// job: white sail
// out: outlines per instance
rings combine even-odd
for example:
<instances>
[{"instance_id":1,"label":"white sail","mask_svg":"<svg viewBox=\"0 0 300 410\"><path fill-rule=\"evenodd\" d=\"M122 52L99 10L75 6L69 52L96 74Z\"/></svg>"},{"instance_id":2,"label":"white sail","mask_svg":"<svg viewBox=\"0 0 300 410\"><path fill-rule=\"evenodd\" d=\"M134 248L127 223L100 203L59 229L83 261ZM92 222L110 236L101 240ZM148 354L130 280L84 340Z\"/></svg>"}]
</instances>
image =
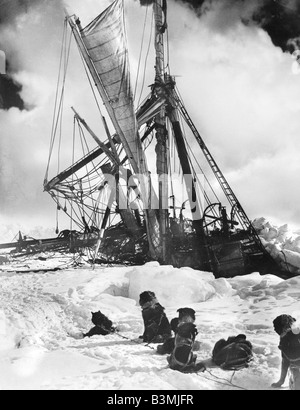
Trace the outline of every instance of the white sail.
<instances>
[{"instance_id":1,"label":"white sail","mask_svg":"<svg viewBox=\"0 0 300 410\"><path fill-rule=\"evenodd\" d=\"M90 56L107 97L108 103L113 111L112 123L118 128L120 138L130 161L136 173L141 172L141 157L141 145L137 133L137 124L130 81L130 77L128 55L124 25L124 19L123 0L117 0L86 27L81 32L82 39Z\"/></svg>"},{"instance_id":2,"label":"white sail","mask_svg":"<svg viewBox=\"0 0 300 410\"><path fill-rule=\"evenodd\" d=\"M86 27L81 30L81 37L98 77L102 91L102 96L105 95L105 100L107 111L118 134L133 169L136 174L145 176L139 179L141 195L142 200L146 208L145 215L147 223L149 240L152 253L160 253L159 244L159 225L157 219L155 210L149 209L150 192L155 192L150 187L148 178L149 174L145 156L138 133L138 127L133 100L133 96L130 82L130 78L127 43L125 30L124 17L124 7L123 0L116 0L101 14Z\"/></svg>"}]
</instances>

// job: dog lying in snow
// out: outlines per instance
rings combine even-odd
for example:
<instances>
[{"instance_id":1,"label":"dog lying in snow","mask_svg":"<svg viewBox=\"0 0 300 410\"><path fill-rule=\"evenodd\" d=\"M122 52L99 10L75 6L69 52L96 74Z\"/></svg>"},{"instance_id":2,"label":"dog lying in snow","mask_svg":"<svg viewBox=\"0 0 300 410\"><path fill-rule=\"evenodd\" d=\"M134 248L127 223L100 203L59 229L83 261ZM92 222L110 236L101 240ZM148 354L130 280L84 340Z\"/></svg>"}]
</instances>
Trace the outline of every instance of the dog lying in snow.
<instances>
[{"instance_id":1,"label":"dog lying in snow","mask_svg":"<svg viewBox=\"0 0 300 410\"><path fill-rule=\"evenodd\" d=\"M83 338L87 337L91 337L95 335L103 335L103 336L107 335L116 331L116 329L113 325L112 321L108 319L105 315L100 312L102 311L97 311L99 312L92 312L92 322L95 326L87 333L83 334Z\"/></svg>"},{"instance_id":2,"label":"dog lying in snow","mask_svg":"<svg viewBox=\"0 0 300 410\"><path fill-rule=\"evenodd\" d=\"M168 339L171 335L171 329L169 321L164 311L164 307L161 306L157 301L155 293L151 291L145 291L140 294L139 303L142 309L142 316L144 324L144 332L142 336L140 336L144 342L151 343L159 343L163 342Z\"/></svg>"},{"instance_id":3,"label":"dog lying in snow","mask_svg":"<svg viewBox=\"0 0 300 410\"><path fill-rule=\"evenodd\" d=\"M290 377L289 384L291 390L300 390L300 336L299 329L292 328L296 321L296 319L289 315L279 315L273 322L275 332L280 336L280 341L279 348L282 353L281 374L278 382L272 384L272 388L273 387L277 388L282 386L285 381L289 369L290 371Z\"/></svg>"},{"instance_id":4,"label":"dog lying in snow","mask_svg":"<svg viewBox=\"0 0 300 410\"><path fill-rule=\"evenodd\" d=\"M213 349L212 356L212 363L216 365L224 370L237 370L249 367L249 364L253 357L252 348L252 344L246 339L246 335L240 334L236 336L231 336L226 339L228 340L223 339L219 340L215 345Z\"/></svg>"},{"instance_id":5,"label":"dog lying in snow","mask_svg":"<svg viewBox=\"0 0 300 410\"><path fill-rule=\"evenodd\" d=\"M159 345L157 348L157 352L162 355L167 354L171 354L175 346L175 338L177 331L178 326L183 323L194 323L195 321L195 312L192 308L184 307L186 308L181 308L177 310L179 314L178 318L173 318L170 323L171 327L171 329L173 332L175 336L169 338L165 341L163 345ZM196 341L194 341L194 350L199 350L199 343Z\"/></svg>"}]
</instances>

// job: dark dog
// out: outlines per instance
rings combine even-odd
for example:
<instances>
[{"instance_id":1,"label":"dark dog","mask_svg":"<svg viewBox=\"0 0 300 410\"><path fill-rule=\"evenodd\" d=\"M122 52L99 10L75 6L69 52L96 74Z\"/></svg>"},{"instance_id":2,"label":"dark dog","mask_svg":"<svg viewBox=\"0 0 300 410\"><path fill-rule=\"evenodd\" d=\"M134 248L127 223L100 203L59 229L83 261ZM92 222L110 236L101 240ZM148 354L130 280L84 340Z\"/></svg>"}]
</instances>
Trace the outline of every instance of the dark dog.
<instances>
[{"instance_id":1,"label":"dark dog","mask_svg":"<svg viewBox=\"0 0 300 410\"><path fill-rule=\"evenodd\" d=\"M189 308L185 307L187 308L181 308L176 311L180 314L178 318L173 318L171 321L171 329L173 332L175 336L170 338L165 341L163 345L159 345L157 348L157 352L162 355L166 354L170 354L173 352L175 345L175 337L177 332L177 328L179 324L186 323L194 323L195 321L195 312L193 309Z\"/></svg>"},{"instance_id":2,"label":"dark dog","mask_svg":"<svg viewBox=\"0 0 300 410\"><path fill-rule=\"evenodd\" d=\"M144 334L139 338L142 338L144 342L151 343L159 343L163 342L168 339L171 335L171 329L169 321L164 311L164 307L159 304L157 300L154 292L150 291L146 291L140 294L139 303L142 309L142 314L144 325Z\"/></svg>"},{"instance_id":3,"label":"dark dog","mask_svg":"<svg viewBox=\"0 0 300 410\"><path fill-rule=\"evenodd\" d=\"M273 322L275 332L280 336L280 341L279 348L282 353L281 374L278 382L272 384L272 387L276 388L281 387L284 383L289 369L290 371L290 390L300 390L300 333L294 333L292 327L296 320L296 319L289 315L279 315Z\"/></svg>"},{"instance_id":4,"label":"dark dog","mask_svg":"<svg viewBox=\"0 0 300 410\"><path fill-rule=\"evenodd\" d=\"M197 355L193 353L194 344L196 336L198 333L196 327L193 323L189 322L185 322L178 325L176 331L175 342L174 348L171 354L167 359L170 367L172 370L176 370L182 372L186 372L188 373L201 371L203 367L202 363L196 364Z\"/></svg>"},{"instance_id":5,"label":"dark dog","mask_svg":"<svg viewBox=\"0 0 300 410\"><path fill-rule=\"evenodd\" d=\"M245 335L241 334L229 337L227 340L223 339L219 340L215 345L212 354L212 363L220 367L224 370L239 370L243 368L247 368L253 356L252 349L252 344L247 340Z\"/></svg>"},{"instance_id":6,"label":"dark dog","mask_svg":"<svg viewBox=\"0 0 300 410\"><path fill-rule=\"evenodd\" d=\"M113 325L112 321L108 319L105 315L100 312L102 311L97 311L99 312L92 312L92 322L95 326L87 333L82 335L84 336L82 337L91 337L95 335L107 335L116 331L116 329Z\"/></svg>"},{"instance_id":7,"label":"dark dog","mask_svg":"<svg viewBox=\"0 0 300 410\"><path fill-rule=\"evenodd\" d=\"M192 308L184 307L186 308L181 308L176 311L179 313L179 323L194 323L196 319L195 317L195 313L196 313Z\"/></svg>"}]
</instances>

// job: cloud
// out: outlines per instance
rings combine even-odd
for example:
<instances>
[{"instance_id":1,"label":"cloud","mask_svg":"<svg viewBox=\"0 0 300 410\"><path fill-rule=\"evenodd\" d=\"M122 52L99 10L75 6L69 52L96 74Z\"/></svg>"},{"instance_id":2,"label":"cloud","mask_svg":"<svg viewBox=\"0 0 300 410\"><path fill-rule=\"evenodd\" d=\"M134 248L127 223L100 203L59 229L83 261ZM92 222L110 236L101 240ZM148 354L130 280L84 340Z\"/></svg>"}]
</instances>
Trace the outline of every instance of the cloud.
<instances>
[{"instance_id":1,"label":"cloud","mask_svg":"<svg viewBox=\"0 0 300 410\"><path fill-rule=\"evenodd\" d=\"M145 6L153 4L153 0L140 0L140 4L143 6Z\"/></svg>"},{"instance_id":2,"label":"cloud","mask_svg":"<svg viewBox=\"0 0 300 410\"><path fill-rule=\"evenodd\" d=\"M210 13L213 18L211 22L215 30L219 31L226 30L241 21L246 25L253 24L261 28L267 32L271 39L274 45L281 47L285 51L287 50L293 52L299 45L300 27L299 23L300 15L300 4L298 0L253 0L249 1L243 0L176 0L189 6L196 12L199 17L205 16Z\"/></svg>"},{"instance_id":3,"label":"cloud","mask_svg":"<svg viewBox=\"0 0 300 410\"><path fill-rule=\"evenodd\" d=\"M1 45L5 52L10 65L10 74L12 79L5 96L11 98L17 98L12 91L14 83L22 85L17 90L17 95L22 104L15 104L5 97L6 110L0 110L1 133L0 144L0 214L15 218L23 214L27 216L42 214L42 208L46 202L42 194L42 182L47 156L49 138L55 88L53 88L57 74L60 41L62 33L63 10L60 1L54 0L50 2L40 2L36 1L26 2L9 1L8 8L1 7L1 23L0 27ZM25 106L27 111L21 111Z\"/></svg>"},{"instance_id":4,"label":"cloud","mask_svg":"<svg viewBox=\"0 0 300 410\"><path fill-rule=\"evenodd\" d=\"M252 17L255 2L246 2L244 9L241 2L227 2L227 7L220 2L206 3L210 8L200 14L178 2L168 1L170 67L185 102L188 111L228 181L251 219L262 216L277 218L282 223L300 224L300 216L297 210L299 178L299 159L300 99L298 94L300 75L294 75L292 71L293 58L279 47L275 47L271 37L263 27L263 19L256 23ZM26 12L23 5L17 14L0 14L4 22L0 27L1 43L6 45L14 80L22 85L20 95L27 108L26 112L16 108L0 112L1 131L0 148L0 214L6 218L39 225L55 225L55 207L49 195L43 192L42 185L47 162L63 26L65 5L71 15L76 12L85 26L111 2L69 0L64 4L59 0L33 2ZM66 112L64 137L72 138L72 125L73 117L70 107L74 106L100 136L104 135L99 125L99 116L90 99L91 95L77 52L73 44L68 77L66 85ZM129 20L128 28L132 70L136 73L143 26L139 27L135 21L144 21L146 9L134 1L126 3L126 16ZM71 148L67 144L62 146L63 157L61 167L71 165ZM146 87L153 82L154 59L149 54L147 76L145 82ZM57 171L54 167L51 176Z\"/></svg>"},{"instance_id":5,"label":"cloud","mask_svg":"<svg viewBox=\"0 0 300 410\"><path fill-rule=\"evenodd\" d=\"M300 102L298 91L300 77L292 72L292 57L274 45L266 31L255 25L246 25L240 20L221 30L215 30L215 23L219 16L219 8L198 18L188 7L184 10L178 6L169 11L169 19L176 22L176 30L170 29L171 58L170 65L173 74L178 75L177 84L192 118L209 148L250 218L270 214L282 221L290 221L300 225L300 217L294 205L299 200L299 167L298 154L300 147L298 135L300 127ZM180 21L175 18L180 13Z\"/></svg>"},{"instance_id":6,"label":"cloud","mask_svg":"<svg viewBox=\"0 0 300 410\"><path fill-rule=\"evenodd\" d=\"M15 83L8 75L1 75L0 73L0 109L8 109L12 107L17 107L21 109L25 108L24 107L24 103L19 94L21 90L21 89L20 85Z\"/></svg>"}]
</instances>

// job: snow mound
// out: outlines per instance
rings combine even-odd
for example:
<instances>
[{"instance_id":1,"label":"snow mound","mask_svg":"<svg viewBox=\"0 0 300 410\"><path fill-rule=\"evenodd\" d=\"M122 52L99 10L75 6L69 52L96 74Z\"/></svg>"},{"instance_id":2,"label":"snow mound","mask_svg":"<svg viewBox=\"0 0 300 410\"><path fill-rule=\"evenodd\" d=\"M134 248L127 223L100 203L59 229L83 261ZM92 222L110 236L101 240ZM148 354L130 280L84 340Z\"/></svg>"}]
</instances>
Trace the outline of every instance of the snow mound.
<instances>
[{"instance_id":1,"label":"snow mound","mask_svg":"<svg viewBox=\"0 0 300 410\"><path fill-rule=\"evenodd\" d=\"M291 274L300 274L300 238L299 233L290 230L288 224L285 224L280 227L274 226L263 217L254 220L253 225L260 237L264 246L271 255L282 267L282 268L291 272Z\"/></svg>"},{"instance_id":2,"label":"snow mound","mask_svg":"<svg viewBox=\"0 0 300 410\"><path fill-rule=\"evenodd\" d=\"M10 349L15 348L18 342L19 336L18 332L12 325L5 315L4 311L0 310L0 352L3 351Z\"/></svg>"},{"instance_id":3,"label":"snow mound","mask_svg":"<svg viewBox=\"0 0 300 410\"><path fill-rule=\"evenodd\" d=\"M175 390L233 388L230 384L225 385L217 383L220 378L231 380L231 376L218 369L214 369L215 379L204 375L180 374L169 369L166 357L155 354L155 346L146 346L139 338L144 328L141 310L138 304L139 294L146 289L155 292L169 319L176 317L178 308L188 306L196 311L197 338L200 348L197 352L197 360L204 360L210 357L215 343L219 340L242 332L253 345L254 360L249 369L235 373L234 383L245 388L256 390L268 389L278 376L280 369L280 356L278 335L274 331L272 322L278 314L287 313L298 319L293 331L299 332L300 276L284 280L272 275L263 276L258 273L228 279L222 278L216 279L212 273L199 271L188 268L177 269L170 266L161 266L157 263L149 263L143 266L121 267L71 268L53 272L20 274L16 272L0 275L1 298L0 305L0 389L79 389L111 390L136 389ZM93 326L91 319L91 312L100 310L112 320L119 332L106 336L96 336L90 339L81 337ZM33 267L38 262L33 260Z\"/></svg>"},{"instance_id":4,"label":"snow mound","mask_svg":"<svg viewBox=\"0 0 300 410\"><path fill-rule=\"evenodd\" d=\"M142 266L136 267L127 273L129 281L129 298L133 299L138 303L140 293L147 290L154 291L160 303L165 306L178 306L182 304L183 298L186 304L192 304L206 301L214 296L218 295L226 294L231 291L231 287L226 279L216 280L213 273L194 270L190 268L175 268L172 266L161 266L157 263L150 262Z\"/></svg>"}]
</instances>

